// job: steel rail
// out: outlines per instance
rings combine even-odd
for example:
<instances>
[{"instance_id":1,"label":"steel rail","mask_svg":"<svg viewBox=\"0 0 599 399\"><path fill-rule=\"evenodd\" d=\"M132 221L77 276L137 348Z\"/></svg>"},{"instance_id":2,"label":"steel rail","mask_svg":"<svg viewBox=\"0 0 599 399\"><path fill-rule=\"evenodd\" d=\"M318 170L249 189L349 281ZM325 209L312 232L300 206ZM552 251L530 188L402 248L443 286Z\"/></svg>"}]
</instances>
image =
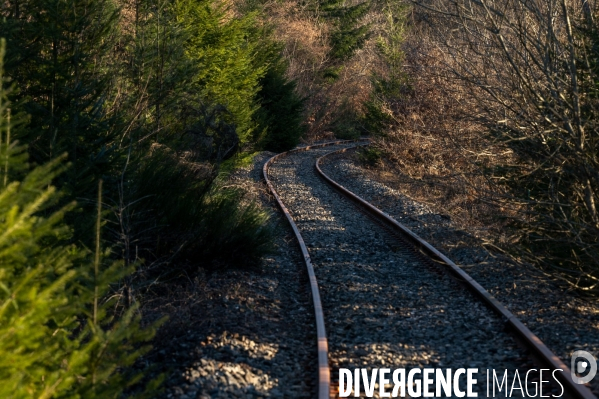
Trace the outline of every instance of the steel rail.
<instances>
[{"instance_id":1,"label":"steel rail","mask_svg":"<svg viewBox=\"0 0 599 399\"><path fill-rule=\"evenodd\" d=\"M464 271L448 258L427 242L390 216L336 182L323 172L320 166L321 160L331 155L369 144L361 144L352 147L330 152L317 159L315 165L317 172L324 180L349 199L368 215L400 235L426 255L438 264L443 265L498 315L506 320L506 324L512 329L523 342L525 346L537 356L543 364L554 370L559 370L555 375L564 385L565 393L569 393L572 397L584 399L597 399L588 387L575 383L570 370L564 362L556 355L510 311Z\"/></svg>"},{"instance_id":2,"label":"steel rail","mask_svg":"<svg viewBox=\"0 0 599 399\"><path fill-rule=\"evenodd\" d=\"M318 284L311 261L309 253L300 232L291 215L278 194L268 176L268 172L269 168L276 159L300 151L306 151L313 148L319 148L327 146L343 144L361 141L365 141L366 139L359 140L340 140L302 147L278 154L270 158L263 166L263 176L268 187L292 228L298 241L307 269L314 308L317 331L318 374L318 399L330 399L330 371L328 361L328 344L324 320L324 315L321 302Z\"/></svg>"}]
</instances>

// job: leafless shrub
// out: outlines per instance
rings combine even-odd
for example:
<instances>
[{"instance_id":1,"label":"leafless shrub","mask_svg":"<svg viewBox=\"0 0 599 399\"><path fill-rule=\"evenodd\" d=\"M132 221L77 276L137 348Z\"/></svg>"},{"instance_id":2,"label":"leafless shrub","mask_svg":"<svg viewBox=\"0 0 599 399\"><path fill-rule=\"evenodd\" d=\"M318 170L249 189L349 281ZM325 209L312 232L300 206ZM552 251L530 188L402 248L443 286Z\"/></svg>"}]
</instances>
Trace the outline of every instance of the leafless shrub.
<instances>
[{"instance_id":1,"label":"leafless shrub","mask_svg":"<svg viewBox=\"0 0 599 399\"><path fill-rule=\"evenodd\" d=\"M492 224L496 233L501 227L491 216L503 211L489 200L496 194L484 175L484 168L504 157L499 148L480 135L482 125L468 114L474 107L463 84L446 76L446 58L431 39L431 31L417 20L423 15L410 12L406 15L410 24L403 42L402 70L405 75L402 94L386 98L383 104L384 111L392 120L391 126L382 136L376 137L375 143L386 155L386 168L403 181L402 189L418 200L433 204L441 212L451 215L455 222L471 229L488 231L488 227Z\"/></svg>"},{"instance_id":2,"label":"leafless shrub","mask_svg":"<svg viewBox=\"0 0 599 399\"><path fill-rule=\"evenodd\" d=\"M420 17L428 25L429 54L438 53L439 73L446 88L458 84L450 98L469 108L470 117L462 123L476 123L481 127L479 137L461 147L466 158L478 160L475 165L485 172L484 192L478 191L478 197L490 199L510 216L511 242L518 243L519 255L544 267L580 289L595 290L599 271L599 222L596 205L599 193L599 159L597 115L597 32L592 19L597 5L585 1L557 0L447 0L416 0ZM436 163L433 159L422 161L429 168ZM448 127L448 131L456 131L456 127Z\"/></svg>"}]
</instances>

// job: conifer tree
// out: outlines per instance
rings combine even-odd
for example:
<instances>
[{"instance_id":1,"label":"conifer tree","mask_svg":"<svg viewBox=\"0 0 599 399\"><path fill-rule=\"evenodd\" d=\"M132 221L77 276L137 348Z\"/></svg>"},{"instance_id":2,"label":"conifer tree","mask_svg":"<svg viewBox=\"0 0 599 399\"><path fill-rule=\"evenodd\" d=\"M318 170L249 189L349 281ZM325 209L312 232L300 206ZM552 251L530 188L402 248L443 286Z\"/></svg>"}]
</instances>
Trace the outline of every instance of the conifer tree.
<instances>
[{"instance_id":1,"label":"conifer tree","mask_svg":"<svg viewBox=\"0 0 599 399\"><path fill-rule=\"evenodd\" d=\"M255 127L252 117L259 106L255 101L259 88L259 81L266 73L266 65L255 64L254 60L260 40L255 35L255 15L251 13L238 18L226 16L228 10L224 4L217 4L210 0L177 0L177 18L186 33L187 41L185 45L187 55L193 63L197 65L197 70L193 80L193 90L200 94L202 101L207 105L219 104L225 106L232 116L227 122L235 123L238 136L242 142L248 142Z\"/></svg>"},{"instance_id":2,"label":"conifer tree","mask_svg":"<svg viewBox=\"0 0 599 399\"><path fill-rule=\"evenodd\" d=\"M280 62L269 69L261 82L261 88L258 96L261 106L255 115L262 130L258 142L261 147L267 150L277 152L290 150L297 145L303 132L302 121L303 100L295 92L295 82L287 80L284 75L284 65Z\"/></svg>"},{"instance_id":3,"label":"conifer tree","mask_svg":"<svg viewBox=\"0 0 599 399\"><path fill-rule=\"evenodd\" d=\"M133 134L136 142L140 142L142 151L147 150L148 141L168 144L171 135L184 129L180 120L181 109L192 95L189 85L196 69L185 54L185 32L177 21L175 2L167 0L137 0L135 4L135 20L126 23L133 23L135 27L125 39L127 46L123 56L124 84L127 88L126 95L129 102L125 107L125 119L132 128L126 129L126 133Z\"/></svg>"},{"instance_id":4,"label":"conifer tree","mask_svg":"<svg viewBox=\"0 0 599 399\"><path fill-rule=\"evenodd\" d=\"M0 398L117 398L126 387L139 381L141 375L128 372L128 367L149 348L140 345L154 335L154 328L141 329L134 309L125 310L121 318L113 313L114 302L105 300L111 284L132 271L116 261L107 267L101 258L108 252L101 250L101 194L98 199L96 246L94 254L70 244L65 244L73 232L61 219L77 205L73 202L56 210L59 194L51 182L67 169L64 155L26 172L27 148L11 138L11 126L7 93L0 84L0 160L2 167L2 178L0 182ZM2 64L0 62L0 83L4 83ZM15 179L18 171L26 175L20 180ZM4 54L4 41L2 41L0 60ZM151 384L152 389L156 387L156 381Z\"/></svg>"},{"instance_id":5,"label":"conifer tree","mask_svg":"<svg viewBox=\"0 0 599 399\"><path fill-rule=\"evenodd\" d=\"M15 105L29 115L29 121L14 133L15 137L28 144L31 161L41 165L65 152L74 166L59 178L62 187L78 197L87 197L94 189L98 178L115 166L113 149L114 121L105 114L105 101L112 76L110 72L111 62L109 55L115 45L118 10L112 0L11 0L2 7L3 20L0 24L0 36L7 39L6 75L14 82L19 82L19 89L10 95Z\"/></svg>"},{"instance_id":6,"label":"conifer tree","mask_svg":"<svg viewBox=\"0 0 599 399\"><path fill-rule=\"evenodd\" d=\"M356 50L361 49L369 36L369 32L370 28L368 24L362 24L361 20L370 9L370 1L366 1L350 6L346 5L344 0L325 0L320 4L326 16L333 21L335 28L331 35L331 55L336 60L344 60L350 58Z\"/></svg>"}]
</instances>

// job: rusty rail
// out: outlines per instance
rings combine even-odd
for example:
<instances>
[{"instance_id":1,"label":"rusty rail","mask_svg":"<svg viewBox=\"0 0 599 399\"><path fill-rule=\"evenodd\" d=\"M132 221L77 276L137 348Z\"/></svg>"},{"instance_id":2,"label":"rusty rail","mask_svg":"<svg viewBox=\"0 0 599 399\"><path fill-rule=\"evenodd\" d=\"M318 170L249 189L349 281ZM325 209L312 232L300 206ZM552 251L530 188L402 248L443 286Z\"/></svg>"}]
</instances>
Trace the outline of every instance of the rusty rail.
<instances>
[{"instance_id":1,"label":"rusty rail","mask_svg":"<svg viewBox=\"0 0 599 399\"><path fill-rule=\"evenodd\" d=\"M298 148L275 155L266 162L263 167L263 175L267 185L292 228L298 241L307 269L314 308L317 332L318 372L318 399L329 399L330 395L330 371L328 361L328 344L324 320L324 316L320 296L318 284L307 248L298 228L288 210L285 206L268 177L268 170L271 164L277 159L292 153L309 150L309 149L341 144L356 142L365 140L340 140Z\"/></svg>"},{"instance_id":2,"label":"rusty rail","mask_svg":"<svg viewBox=\"0 0 599 399\"><path fill-rule=\"evenodd\" d=\"M556 377L564 384L565 393L572 397L584 399L598 399L585 385L576 384L573 380L570 370L564 362L558 357L512 313L471 277L453 262L427 242L390 216L336 182L323 172L320 166L321 160L328 156L338 153L347 151L349 147L340 150L331 152L317 159L315 165L318 173L332 186L355 204L368 215L396 233L429 257L438 264L445 266L449 272L455 276L469 288L477 296L497 314L505 319L507 324L516 334L528 349L532 351L544 365L554 370L561 370L556 373ZM350 148L368 145L361 144Z\"/></svg>"}]
</instances>

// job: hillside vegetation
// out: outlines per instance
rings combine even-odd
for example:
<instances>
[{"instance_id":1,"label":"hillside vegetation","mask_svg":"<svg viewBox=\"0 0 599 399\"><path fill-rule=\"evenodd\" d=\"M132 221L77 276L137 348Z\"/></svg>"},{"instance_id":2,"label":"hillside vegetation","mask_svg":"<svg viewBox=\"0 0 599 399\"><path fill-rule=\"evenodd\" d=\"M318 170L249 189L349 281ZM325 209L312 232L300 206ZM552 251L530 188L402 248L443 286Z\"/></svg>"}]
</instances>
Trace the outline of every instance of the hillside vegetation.
<instances>
[{"instance_id":1,"label":"hillside vegetation","mask_svg":"<svg viewBox=\"0 0 599 399\"><path fill-rule=\"evenodd\" d=\"M568 0L520 1L416 0L412 3L392 0L225 1L219 0L8 0L2 4L0 104L0 323L1 397L109 397L154 395L162 378L149 382L131 368L164 320L147 320L139 313L151 287L173 284L198 272L259 266L261 257L270 251L273 232L268 213L241 188L226 184L225 172L256 151L285 151L303 141L371 135L376 141L363 160L374 166L383 158L419 183L428 198L433 197L455 216L475 224L493 225L497 234L488 244L531 262L581 290L596 291L599 274L599 142L597 134L599 47L595 4Z\"/></svg>"},{"instance_id":2,"label":"hillside vegetation","mask_svg":"<svg viewBox=\"0 0 599 399\"><path fill-rule=\"evenodd\" d=\"M378 96L378 121L382 121L376 145L391 162L412 178L422 198L433 201L465 224L478 226L480 231L493 227L483 237L489 246L536 265L575 288L591 293L597 291L599 237L597 207L599 196L598 97L597 6L595 2L552 0L538 2L518 1L423 1L417 0L407 21L406 37L403 43L404 77L400 94Z\"/></svg>"}]
</instances>

